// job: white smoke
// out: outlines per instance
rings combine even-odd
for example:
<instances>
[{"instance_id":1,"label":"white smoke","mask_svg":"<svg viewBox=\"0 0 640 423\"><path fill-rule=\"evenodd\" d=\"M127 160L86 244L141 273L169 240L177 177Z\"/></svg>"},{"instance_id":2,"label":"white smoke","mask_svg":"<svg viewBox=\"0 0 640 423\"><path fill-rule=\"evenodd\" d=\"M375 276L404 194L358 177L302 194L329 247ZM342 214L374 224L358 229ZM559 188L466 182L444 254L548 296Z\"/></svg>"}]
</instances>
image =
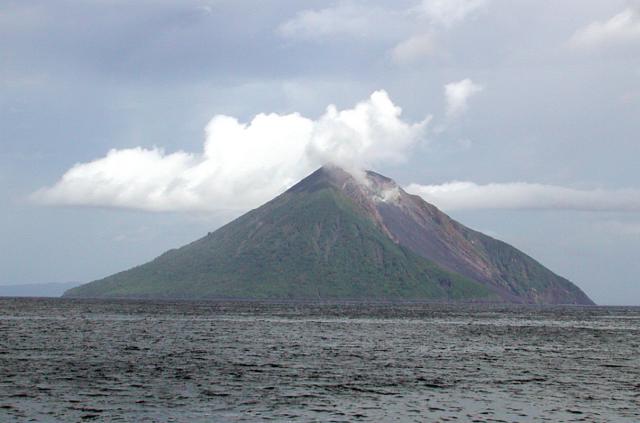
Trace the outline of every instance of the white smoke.
<instances>
[{"instance_id":1,"label":"white smoke","mask_svg":"<svg viewBox=\"0 0 640 423\"><path fill-rule=\"evenodd\" d=\"M243 209L257 206L282 192L321 165L332 163L350 169L373 166L379 163L401 162L411 147L421 139L430 118L418 123L408 123L401 118L401 109L393 104L385 91L376 91L365 101L358 103L354 108L340 111L332 104L320 118L313 120L296 113L285 115L273 114L259 114L248 123L243 123L232 117L221 115L213 117L205 128L206 138L202 152L197 154L180 151L166 154L161 148L135 148L109 151L106 156L87 163L79 163L67 171L55 185L40 190L31 197L42 204L130 208L153 211Z\"/></svg>"}]
</instances>

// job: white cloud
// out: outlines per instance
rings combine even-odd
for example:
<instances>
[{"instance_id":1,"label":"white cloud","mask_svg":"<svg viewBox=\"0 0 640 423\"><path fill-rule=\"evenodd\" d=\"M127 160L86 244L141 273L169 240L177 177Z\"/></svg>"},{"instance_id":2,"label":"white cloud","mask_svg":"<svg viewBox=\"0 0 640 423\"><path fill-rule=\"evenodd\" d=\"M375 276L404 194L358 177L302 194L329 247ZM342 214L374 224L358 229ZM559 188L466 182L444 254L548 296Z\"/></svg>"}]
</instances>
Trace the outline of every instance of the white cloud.
<instances>
[{"instance_id":1,"label":"white cloud","mask_svg":"<svg viewBox=\"0 0 640 423\"><path fill-rule=\"evenodd\" d=\"M396 21L393 10L385 10L368 5L362 5L352 2L342 2L335 6L317 10L308 9L300 12L293 18L285 22L278 27L278 31L283 37L294 38L319 39L343 36L358 38L366 38L385 39L393 35L395 31L393 27Z\"/></svg>"},{"instance_id":2,"label":"white cloud","mask_svg":"<svg viewBox=\"0 0 640 423\"><path fill-rule=\"evenodd\" d=\"M444 29L460 23L487 5L488 0L426 0L418 1L411 7L376 6L366 2L354 0L341 0L336 5L320 9L308 9L300 11L292 18L281 24L277 30L282 36L293 38L319 39L344 36L359 38L388 39L397 39L405 37L417 28L424 29L425 24Z\"/></svg>"},{"instance_id":3,"label":"white cloud","mask_svg":"<svg viewBox=\"0 0 640 423\"><path fill-rule=\"evenodd\" d=\"M514 183L494 183L483 185L479 185L472 182L461 182L456 181L439 185L426 185L412 184L405 188L408 192L419 195L429 202L445 210L484 209L557 209L595 211L640 211L640 190L636 189L604 190L600 189L592 190L580 190L558 186L518 182Z\"/></svg>"},{"instance_id":4,"label":"white cloud","mask_svg":"<svg viewBox=\"0 0 640 423\"><path fill-rule=\"evenodd\" d=\"M445 85L446 116L449 120L460 116L468 109L468 102L470 98L484 89L483 86L475 83L468 78L457 82L453 82Z\"/></svg>"},{"instance_id":5,"label":"white cloud","mask_svg":"<svg viewBox=\"0 0 640 423\"><path fill-rule=\"evenodd\" d=\"M608 45L622 44L635 42L640 44L640 12L634 8L628 8L604 22L594 22L579 30L574 33L569 42L571 46L579 48L596 48Z\"/></svg>"},{"instance_id":6,"label":"white cloud","mask_svg":"<svg viewBox=\"0 0 640 423\"><path fill-rule=\"evenodd\" d=\"M401 42L392 49L392 57L396 63L403 64L409 64L434 54L436 50L433 34L420 34L411 37Z\"/></svg>"},{"instance_id":7,"label":"white cloud","mask_svg":"<svg viewBox=\"0 0 640 423\"><path fill-rule=\"evenodd\" d=\"M447 27L451 26L462 21L475 12L486 6L488 0L423 0L421 6L421 11L433 22L441 25Z\"/></svg>"},{"instance_id":8,"label":"white cloud","mask_svg":"<svg viewBox=\"0 0 640 423\"><path fill-rule=\"evenodd\" d=\"M189 210L243 209L256 206L280 193L318 167L329 162L349 168L357 168L381 163L402 161L409 150L421 137L428 122L408 123L401 119L401 109L393 104L385 91L378 91L351 109L338 111L335 106L329 106L325 114L314 120L299 115L259 114L248 123L242 123L232 117L222 115L216 116L206 126L206 138L202 154L182 152L166 153L160 148L136 148L110 151L105 157L86 163L77 164L67 171L55 185L33 193L33 199L42 204L116 207L156 211Z\"/></svg>"},{"instance_id":9,"label":"white cloud","mask_svg":"<svg viewBox=\"0 0 640 423\"><path fill-rule=\"evenodd\" d=\"M463 21L487 4L489 0L416 0L412 6L375 6L359 0L342 0L333 6L320 9L307 9L299 12L292 18L282 23L276 30L281 36L294 40L300 39L318 41L333 39L352 38L370 41L394 42L395 46L388 50L389 56L395 63L403 65L411 64L436 53L436 35Z\"/></svg>"}]
</instances>

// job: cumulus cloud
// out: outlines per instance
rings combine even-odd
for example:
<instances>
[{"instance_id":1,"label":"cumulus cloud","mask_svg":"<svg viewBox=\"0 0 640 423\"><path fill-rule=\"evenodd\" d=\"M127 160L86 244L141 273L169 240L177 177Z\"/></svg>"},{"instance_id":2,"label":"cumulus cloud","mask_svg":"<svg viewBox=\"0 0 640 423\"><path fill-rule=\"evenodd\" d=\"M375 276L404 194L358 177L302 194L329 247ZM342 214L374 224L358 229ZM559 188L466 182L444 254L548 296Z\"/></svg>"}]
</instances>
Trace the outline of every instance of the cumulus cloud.
<instances>
[{"instance_id":1,"label":"cumulus cloud","mask_svg":"<svg viewBox=\"0 0 640 423\"><path fill-rule=\"evenodd\" d=\"M574 33L569 42L569 45L580 48L596 48L608 45L616 45L630 43L640 43L640 11L635 8L628 8L604 22L598 21L594 22L579 30Z\"/></svg>"},{"instance_id":2,"label":"cumulus cloud","mask_svg":"<svg viewBox=\"0 0 640 423\"><path fill-rule=\"evenodd\" d=\"M468 103L470 98L484 89L483 85L476 84L469 78L463 80L446 84L444 88L445 92L446 110L446 115L449 120L460 116L468 109Z\"/></svg>"},{"instance_id":3,"label":"cumulus cloud","mask_svg":"<svg viewBox=\"0 0 640 423\"><path fill-rule=\"evenodd\" d=\"M462 21L473 13L486 6L488 0L423 0L421 4L421 11L433 22L441 25L447 27L451 26Z\"/></svg>"},{"instance_id":4,"label":"cumulus cloud","mask_svg":"<svg viewBox=\"0 0 640 423\"><path fill-rule=\"evenodd\" d=\"M409 64L417 61L425 57L435 54L436 48L433 34L418 34L407 39L397 45L393 48L391 53L394 61L400 64Z\"/></svg>"},{"instance_id":5,"label":"cumulus cloud","mask_svg":"<svg viewBox=\"0 0 640 423\"><path fill-rule=\"evenodd\" d=\"M408 192L419 195L429 202L445 210L486 209L541 209L599 211L640 211L640 190L634 189L606 190L599 189L593 190L581 190L551 185L518 182L514 183L494 183L483 185L479 185L472 182L463 182L456 181L438 185L426 185L412 184L405 188Z\"/></svg>"},{"instance_id":6,"label":"cumulus cloud","mask_svg":"<svg viewBox=\"0 0 640 423\"><path fill-rule=\"evenodd\" d=\"M380 162L401 162L409 150L422 137L429 119L415 123L408 123L401 118L401 109L394 105L385 91L378 91L351 109L339 111L333 104L315 121L297 113L282 115L273 113L256 115L249 123L243 123L232 117L221 115L213 117L205 128L206 138L202 152L197 154L182 151L167 153L159 148L135 148L109 151L106 156L90 162L77 164L67 171L56 184L33 194L33 199L41 204L114 207L160 211L189 210L243 209L256 206L280 193L323 164L332 163L351 169L374 165Z\"/></svg>"}]
</instances>

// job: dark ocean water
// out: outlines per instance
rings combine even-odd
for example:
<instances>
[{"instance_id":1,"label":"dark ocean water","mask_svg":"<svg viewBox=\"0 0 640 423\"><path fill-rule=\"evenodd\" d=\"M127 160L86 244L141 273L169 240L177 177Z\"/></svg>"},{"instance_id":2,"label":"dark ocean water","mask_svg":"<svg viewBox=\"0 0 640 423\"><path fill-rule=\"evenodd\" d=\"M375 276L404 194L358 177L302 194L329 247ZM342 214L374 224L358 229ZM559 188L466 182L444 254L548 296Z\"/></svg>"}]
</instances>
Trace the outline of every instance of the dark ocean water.
<instances>
[{"instance_id":1,"label":"dark ocean water","mask_svg":"<svg viewBox=\"0 0 640 423\"><path fill-rule=\"evenodd\" d=\"M599 421L640 422L640 308L518 307L459 305L302 304L100 301L77 301L57 299L4 299L0 299L0 422L133 421L177 421L181 422L238 421Z\"/></svg>"}]
</instances>

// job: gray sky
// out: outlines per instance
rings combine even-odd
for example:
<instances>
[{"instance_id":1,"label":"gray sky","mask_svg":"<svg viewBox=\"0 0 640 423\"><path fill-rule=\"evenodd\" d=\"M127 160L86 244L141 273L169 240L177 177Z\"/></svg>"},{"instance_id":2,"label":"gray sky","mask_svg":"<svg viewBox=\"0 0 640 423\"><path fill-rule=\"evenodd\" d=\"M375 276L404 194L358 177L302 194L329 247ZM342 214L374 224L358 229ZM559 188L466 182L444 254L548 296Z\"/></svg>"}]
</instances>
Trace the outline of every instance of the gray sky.
<instances>
[{"instance_id":1,"label":"gray sky","mask_svg":"<svg viewBox=\"0 0 640 423\"><path fill-rule=\"evenodd\" d=\"M276 194L328 159L352 167L371 167L431 201L468 226L507 241L579 285L599 304L640 304L640 139L640 3L631 1L472 0L356 1L92 1L4 0L0 10L0 284L92 280L132 266L199 237Z\"/></svg>"}]
</instances>

